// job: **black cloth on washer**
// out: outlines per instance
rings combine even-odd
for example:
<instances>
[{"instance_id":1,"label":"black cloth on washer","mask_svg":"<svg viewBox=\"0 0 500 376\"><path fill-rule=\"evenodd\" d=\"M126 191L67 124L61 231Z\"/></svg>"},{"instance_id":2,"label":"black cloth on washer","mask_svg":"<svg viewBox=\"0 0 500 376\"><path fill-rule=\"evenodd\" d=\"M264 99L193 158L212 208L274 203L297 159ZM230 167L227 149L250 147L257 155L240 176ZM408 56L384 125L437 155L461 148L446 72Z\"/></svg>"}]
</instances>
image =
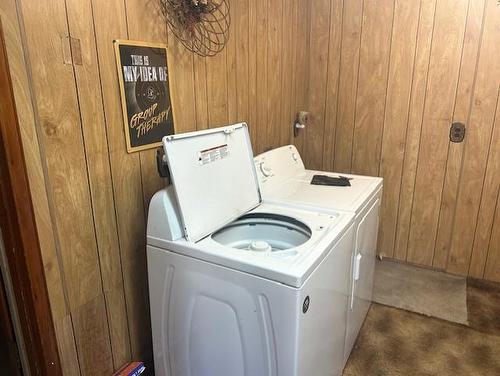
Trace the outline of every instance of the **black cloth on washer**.
<instances>
[{"instance_id":1,"label":"black cloth on washer","mask_svg":"<svg viewBox=\"0 0 500 376\"><path fill-rule=\"evenodd\" d=\"M351 179L343 176L335 177L333 177L325 175L314 175L311 181L311 184L314 185L336 186L351 186L350 181Z\"/></svg>"}]
</instances>

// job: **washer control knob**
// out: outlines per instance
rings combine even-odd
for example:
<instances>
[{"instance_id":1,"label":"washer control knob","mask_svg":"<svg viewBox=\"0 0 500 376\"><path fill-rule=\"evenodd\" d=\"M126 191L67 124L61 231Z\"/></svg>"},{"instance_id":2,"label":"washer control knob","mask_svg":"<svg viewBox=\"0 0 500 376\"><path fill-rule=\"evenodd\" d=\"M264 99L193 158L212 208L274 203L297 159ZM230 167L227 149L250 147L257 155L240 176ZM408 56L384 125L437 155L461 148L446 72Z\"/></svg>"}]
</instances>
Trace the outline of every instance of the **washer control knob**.
<instances>
[{"instance_id":1,"label":"washer control knob","mask_svg":"<svg viewBox=\"0 0 500 376\"><path fill-rule=\"evenodd\" d=\"M260 165L260 169L263 175L267 177L271 175L272 173L272 169L266 166L265 166L264 162L261 162Z\"/></svg>"}]
</instances>

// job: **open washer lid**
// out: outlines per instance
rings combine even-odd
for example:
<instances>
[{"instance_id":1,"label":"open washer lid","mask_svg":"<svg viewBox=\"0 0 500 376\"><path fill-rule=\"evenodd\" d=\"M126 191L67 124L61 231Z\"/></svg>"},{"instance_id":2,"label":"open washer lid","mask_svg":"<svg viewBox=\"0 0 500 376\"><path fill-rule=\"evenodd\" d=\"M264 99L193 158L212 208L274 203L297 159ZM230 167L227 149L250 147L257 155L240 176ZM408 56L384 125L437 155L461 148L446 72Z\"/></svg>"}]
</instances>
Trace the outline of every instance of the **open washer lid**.
<instances>
[{"instance_id":1,"label":"open washer lid","mask_svg":"<svg viewBox=\"0 0 500 376\"><path fill-rule=\"evenodd\" d=\"M187 239L195 242L227 224L258 205L261 200L247 125L243 122L235 125L196 132L167 136L162 139L173 185L175 189L185 235Z\"/></svg>"}]
</instances>

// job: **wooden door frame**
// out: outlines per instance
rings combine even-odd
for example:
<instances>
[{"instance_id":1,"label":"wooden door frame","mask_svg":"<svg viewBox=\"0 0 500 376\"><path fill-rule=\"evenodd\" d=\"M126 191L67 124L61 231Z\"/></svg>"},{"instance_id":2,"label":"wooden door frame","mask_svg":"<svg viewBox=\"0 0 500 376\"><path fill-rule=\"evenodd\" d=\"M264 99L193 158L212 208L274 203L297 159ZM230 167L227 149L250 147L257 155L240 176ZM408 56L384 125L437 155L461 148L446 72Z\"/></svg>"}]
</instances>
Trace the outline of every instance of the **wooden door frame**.
<instances>
[{"instance_id":1,"label":"wooden door frame","mask_svg":"<svg viewBox=\"0 0 500 376\"><path fill-rule=\"evenodd\" d=\"M31 197L20 132L13 92L2 25L0 19L0 98L0 164L0 224L18 312L29 365L32 375L58 376L62 374L54 326L51 311L40 247Z\"/></svg>"}]
</instances>

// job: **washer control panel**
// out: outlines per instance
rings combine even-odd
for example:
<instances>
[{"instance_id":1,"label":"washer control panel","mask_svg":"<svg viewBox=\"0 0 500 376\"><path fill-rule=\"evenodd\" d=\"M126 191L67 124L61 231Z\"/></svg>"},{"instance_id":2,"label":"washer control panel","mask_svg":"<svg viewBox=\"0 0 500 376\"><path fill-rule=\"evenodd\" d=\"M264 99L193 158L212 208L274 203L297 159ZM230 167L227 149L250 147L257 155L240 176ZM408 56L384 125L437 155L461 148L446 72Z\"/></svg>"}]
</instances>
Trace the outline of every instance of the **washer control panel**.
<instances>
[{"instance_id":1,"label":"washer control panel","mask_svg":"<svg viewBox=\"0 0 500 376\"><path fill-rule=\"evenodd\" d=\"M299 153L295 146L291 145L287 145L279 148L274 149L258 155L254 157L254 161L259 181L259 182L263 183L269 180L269 178L275 177L284 178L295 175L300 171L303 171L305 168Z\"/></svg>"}]
</instances>

